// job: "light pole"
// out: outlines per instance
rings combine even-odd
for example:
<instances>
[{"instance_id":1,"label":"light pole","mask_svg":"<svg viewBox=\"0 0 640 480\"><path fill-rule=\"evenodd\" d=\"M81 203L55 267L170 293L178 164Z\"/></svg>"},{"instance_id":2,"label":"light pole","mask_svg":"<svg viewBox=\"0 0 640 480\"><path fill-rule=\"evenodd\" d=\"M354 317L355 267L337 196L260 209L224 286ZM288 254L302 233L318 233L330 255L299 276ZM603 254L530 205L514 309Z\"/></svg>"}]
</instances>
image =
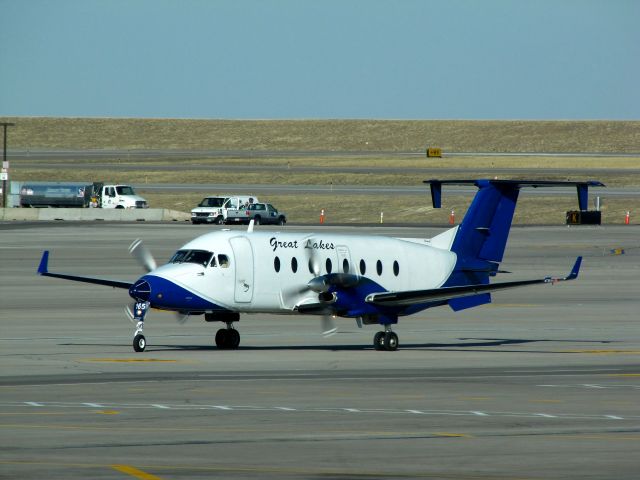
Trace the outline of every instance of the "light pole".
<instances>
[{"instance_id":1,"label":"light pole","mask_svg":"<svg viewBox=\"0 0 640 480\"><path fill-rule=\"evenodd\" d=\"M2 179L2 206L6 208L8 195L7 190L7 182L8 178L9 164L7 160L7 127L16 125L14 123L4 122L0 122L3 127L4 132L3 133L3 159L2 168L0 172L0 175Z\"/></svg>"}]
</instances>

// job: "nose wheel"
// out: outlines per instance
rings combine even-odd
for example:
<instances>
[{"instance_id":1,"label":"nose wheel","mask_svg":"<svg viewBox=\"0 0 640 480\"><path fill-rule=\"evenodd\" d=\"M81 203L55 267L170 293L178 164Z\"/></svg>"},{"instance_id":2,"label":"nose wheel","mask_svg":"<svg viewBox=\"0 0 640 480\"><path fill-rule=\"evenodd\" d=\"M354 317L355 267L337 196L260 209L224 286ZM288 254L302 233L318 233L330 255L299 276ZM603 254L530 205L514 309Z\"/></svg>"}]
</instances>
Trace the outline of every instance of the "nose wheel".
<instances>
[{"instance_id":1,"label":"nose wheel","mask_svg":"<svg viewBox=\"0 0 640 480\"><path fill-rule=\"evenodd\" d=\"M145 350L146 346L146 340L145 336L141 333L139 333L134 336L133 343L133 348L135 352L142 352Z\"/></svg>"},{"instance_id":2,"label":"nose wheel","mask_svg":"<svg viewBox=\"0 0 640 480\"><path fill-rule=\"evenodd\" d=\"M396 333L392 331L390 325L386 325L384 331L377 332L374 336L373 345L375 350L382 351L397 351L399 344L398 337Z\"/></svg>"}]
</instances>

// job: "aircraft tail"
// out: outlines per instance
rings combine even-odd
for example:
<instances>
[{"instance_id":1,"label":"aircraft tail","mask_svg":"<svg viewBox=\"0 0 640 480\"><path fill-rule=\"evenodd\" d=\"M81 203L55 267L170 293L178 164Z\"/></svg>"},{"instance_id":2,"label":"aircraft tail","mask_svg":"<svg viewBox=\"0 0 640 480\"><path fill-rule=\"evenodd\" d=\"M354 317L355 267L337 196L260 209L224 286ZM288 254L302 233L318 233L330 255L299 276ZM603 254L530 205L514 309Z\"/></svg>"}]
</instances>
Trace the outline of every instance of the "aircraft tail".
<instances>
[{"instance_id":1,"label":"aircraft tail","mask_svg":"<svg viewBox=\"0 0 640 480\"><path fill-rule=\"evenodd\" d=\"M497 273L499 262L502 261L517 201L520 187L559 187L576 186L581 210L587 210L588 186L604 186L601 182L591 181L580 182L560 181L500 180L427 180L431 187L431 192L434 208L441 208L441 185L475 185L479 189L461 223L458 227L449 249L457 254L457 262L453 273L444 286L457 286L483 284L489 284L489 278ZM459 306L464 308L490 302L489 294L475 296L476 305L470 298ZM450 303L455 310L455 305Z\"/></svg>"}]
</instances>

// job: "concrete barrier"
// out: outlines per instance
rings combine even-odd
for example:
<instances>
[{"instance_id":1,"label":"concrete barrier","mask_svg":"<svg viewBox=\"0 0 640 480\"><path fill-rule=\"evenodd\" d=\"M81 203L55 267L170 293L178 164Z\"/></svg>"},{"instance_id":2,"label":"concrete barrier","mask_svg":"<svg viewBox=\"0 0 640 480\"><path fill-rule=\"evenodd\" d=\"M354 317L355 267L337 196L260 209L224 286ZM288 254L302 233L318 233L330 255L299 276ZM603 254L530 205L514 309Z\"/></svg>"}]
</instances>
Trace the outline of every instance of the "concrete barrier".
<instances>
[{"instance_id":1,"label":"concrete barrier","mask_svg":"<svg viewBox=\"0 0 640 480\"><path fill-rule=\"evenodd\" d=\"M97 209L91 208L87 209L77 208L4 208L0 210L0 221L52 221L56 220L69 221L124 221L128 222L137 221L190 221L190 213L183 212L167 209L134 209L130 210L120 209Z\"/></svg>"}]
</instances>

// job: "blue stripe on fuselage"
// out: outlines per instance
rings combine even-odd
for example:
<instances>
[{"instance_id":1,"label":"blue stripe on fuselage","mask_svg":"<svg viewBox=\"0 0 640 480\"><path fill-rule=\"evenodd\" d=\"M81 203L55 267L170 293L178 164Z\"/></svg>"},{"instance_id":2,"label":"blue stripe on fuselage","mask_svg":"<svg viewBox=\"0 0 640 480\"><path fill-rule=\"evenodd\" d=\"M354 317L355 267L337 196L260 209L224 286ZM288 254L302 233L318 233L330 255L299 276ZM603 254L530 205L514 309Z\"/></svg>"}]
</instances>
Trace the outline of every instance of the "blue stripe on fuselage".
<instances>
[{"instance_id":1,"label":"blue stripe on fuselage","mask_svg":"<svg viewBox=\"0 0 640 480\"><path fill-rule=\"evenodd\" d=\"M212 302L201 297L185 288L178 285L164 278L153 275L145 275L140 280L146 280L150 285L151 293L149 299L152 307L157 308L184 311L207 311L214 310L221 311L226 309Z\"/></svg>"}]
</instances>

